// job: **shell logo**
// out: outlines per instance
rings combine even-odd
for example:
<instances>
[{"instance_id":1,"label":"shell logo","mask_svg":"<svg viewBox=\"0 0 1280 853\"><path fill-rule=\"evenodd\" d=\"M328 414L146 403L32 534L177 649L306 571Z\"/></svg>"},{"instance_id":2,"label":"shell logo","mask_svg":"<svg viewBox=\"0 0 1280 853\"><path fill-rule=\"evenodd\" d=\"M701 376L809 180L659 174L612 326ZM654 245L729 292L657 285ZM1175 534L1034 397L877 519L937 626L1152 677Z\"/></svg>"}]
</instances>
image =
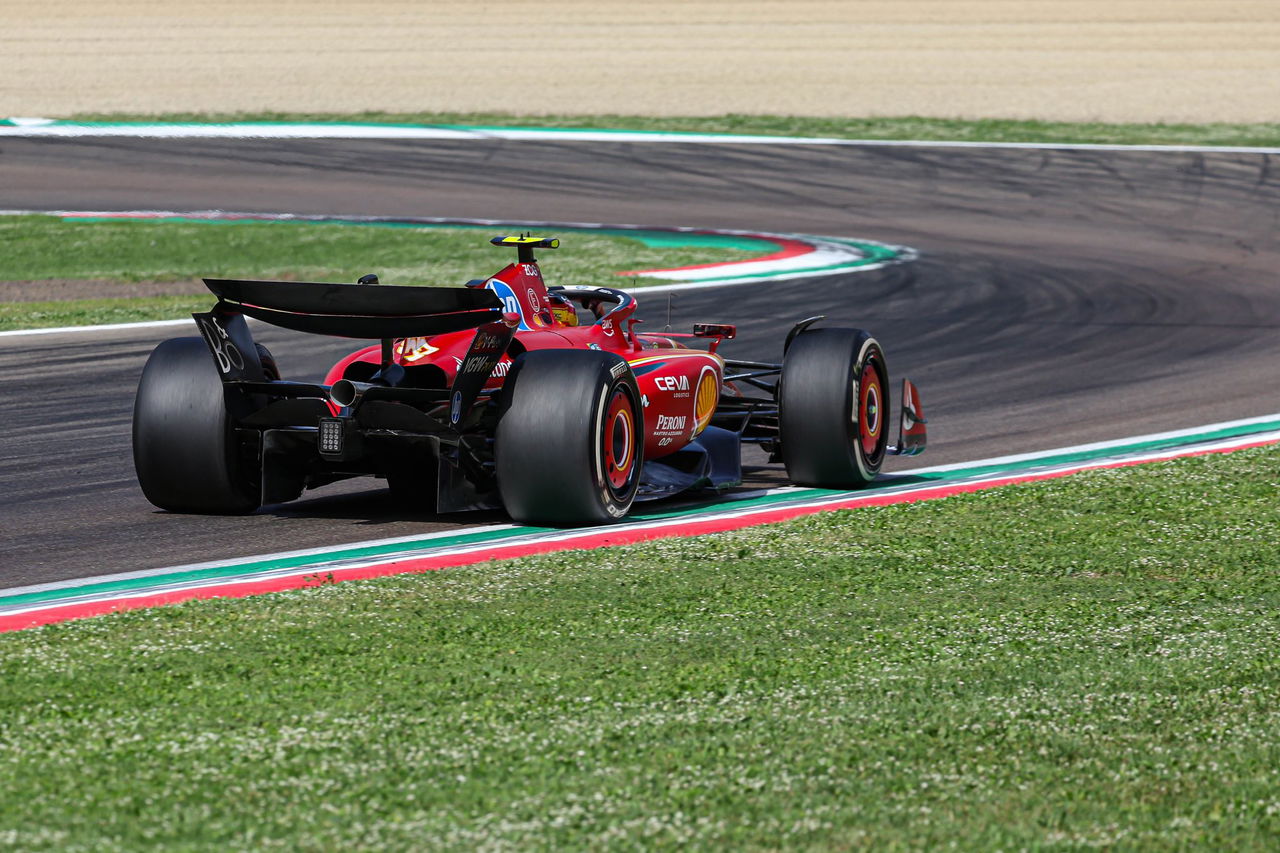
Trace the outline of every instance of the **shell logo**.
<instances>
[{"instance_id":1,"label":"shell logo","mask_svg":"<svg viewBox=\"0 0 1280 853\"><path fill-rule=\"evenodd\" d=\"M432 354L439 351L436 347L432 346L426 337L403 338L401 345L402 360L408 362L415 362Z\"/></svg>"},{"instance_id":2,"label":"shell logo","mask_svg":"<svg viewBox=\"0 0 1280 853\"><path fill-rule=\"evenodd\" d=\"M695 424L694 435L700 433L709 423L715 411L718 400L720 383L715 370L710 367L704 367L700 375L695 396Z\"/></svg>"}]
</instances>

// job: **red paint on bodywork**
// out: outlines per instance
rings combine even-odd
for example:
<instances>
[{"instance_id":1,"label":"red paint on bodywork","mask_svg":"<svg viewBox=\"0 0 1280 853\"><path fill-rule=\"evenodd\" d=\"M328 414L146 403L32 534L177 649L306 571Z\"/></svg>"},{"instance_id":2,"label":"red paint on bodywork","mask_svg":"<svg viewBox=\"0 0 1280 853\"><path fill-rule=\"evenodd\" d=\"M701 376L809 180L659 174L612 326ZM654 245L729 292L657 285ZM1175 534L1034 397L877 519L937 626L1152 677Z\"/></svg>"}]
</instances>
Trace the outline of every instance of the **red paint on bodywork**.
<instances>
[{"instance_id":1,"label":"red paint on bodywork","mask_svg":"<svg viewBox=\"0 0 1280 853\"><path fill-rule=\"evenodd\" d=\"M494 290L508 310L518 314L525 327L517 332L510 351L514 353L544 349L592 349L616 353L632 365L642 401L643 440L645 459L657 459L683 449L704 428L709 417L699 420L696 405L699 383L707 372L713 373L715 389L722 387L724 360L708 351L689 348L668 336L636 334L632 331L634 300L585 325L566 325L550 311L548 297L537 262L511 264L480 285ZM397 340L393 347L393 361L408 368L431 365L440 369L446 388L452 385L475 333L468 330L427 337ZM380 365L380 344L358 349L335 364L324 377L326 386L344 378L362 379L371 374L347 375L353 364ZM500 389L510 369L511 356L504 356L484 387L490 395Z\"/></svg>"}]
</instances>

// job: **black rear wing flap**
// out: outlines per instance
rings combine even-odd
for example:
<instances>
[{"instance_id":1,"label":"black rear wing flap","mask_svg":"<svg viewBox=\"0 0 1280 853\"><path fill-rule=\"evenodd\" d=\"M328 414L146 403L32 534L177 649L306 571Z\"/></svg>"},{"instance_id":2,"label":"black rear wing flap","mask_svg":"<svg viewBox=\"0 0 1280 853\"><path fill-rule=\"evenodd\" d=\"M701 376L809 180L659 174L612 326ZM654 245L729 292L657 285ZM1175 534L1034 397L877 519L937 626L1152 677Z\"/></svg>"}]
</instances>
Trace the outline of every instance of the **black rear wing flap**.
<instances>
[{"instance_id":1,"label":"black rear wing flap","mask_svg":"<svg viewBox=\"0 0 1280 853\"><path fill-rule=\"evenodd\" d=\"M502 303L493 292L481 289L442 287L421 287L273 281L204 279L205 284L220 299L216 310L239 313L277 326L303 332L361 339L380 339L427 336L472 328L501 319Z\"/></svg>"},{"instance_id":2,"label":"black rear wing flap","mask_svg":"<svg viewBox=\"0 0 1280 853\"><path fill-rule=\"evenodd\" d=\"M489 290L442 287L418 287L274 281L203 279L220 301L209 311L192 315L224 382L263 383L267 381L245 316L295 331L341 337L383 340L385 350L395 338L423 337L481 327L502 319L502 302ZM315 386L301 386L292 391L277 389L282 396L311 396Z\"/></svg>"}]
</instances>

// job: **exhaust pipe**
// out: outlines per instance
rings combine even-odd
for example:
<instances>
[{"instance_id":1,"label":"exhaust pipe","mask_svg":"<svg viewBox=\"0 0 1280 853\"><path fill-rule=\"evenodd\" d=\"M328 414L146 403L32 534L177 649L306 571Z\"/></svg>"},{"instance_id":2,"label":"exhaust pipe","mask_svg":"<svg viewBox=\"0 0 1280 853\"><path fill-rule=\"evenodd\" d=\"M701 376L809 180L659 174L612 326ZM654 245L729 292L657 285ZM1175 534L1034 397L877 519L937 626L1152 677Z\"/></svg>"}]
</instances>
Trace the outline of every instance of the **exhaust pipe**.
<instances>
[{"instance_id":1,"label":"exhaust pipe","mask_svg":"<svg viewBox=\"0 0 1280 853\"><path fill-rule=\"evenodd\" d=\"M341 379L332 385L330 391L330 399L336 405L343 408L351 407L367 390L376 387L384 387L378 384Z\"/></svg>"}]
</instances>

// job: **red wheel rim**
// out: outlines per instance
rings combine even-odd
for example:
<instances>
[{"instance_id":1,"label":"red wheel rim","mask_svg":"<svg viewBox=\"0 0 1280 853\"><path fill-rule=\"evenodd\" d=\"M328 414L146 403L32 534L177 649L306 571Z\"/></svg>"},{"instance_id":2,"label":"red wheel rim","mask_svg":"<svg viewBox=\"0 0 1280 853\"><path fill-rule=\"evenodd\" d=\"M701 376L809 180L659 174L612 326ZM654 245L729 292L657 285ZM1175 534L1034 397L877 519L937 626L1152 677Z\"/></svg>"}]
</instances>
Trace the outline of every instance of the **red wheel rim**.
<instances>
[{"instance_id":1,"label":"red wheel rim","mask_svg":"<svg viewBox=\"0 0 1280 853\"><path fill-rule=\"evenodd\" d=\"M605 466L605 477L611 488L616 491L624 489L630 481L635 464L635 432L633 411L629 395L619 388L611 397L606 414L602 439Z\"/></svg>"},{"instance_id":2,"label":"red wheel rim","mask_svg":"<svg viewBox=\"0 0 1280 853\"><path fill-rule=\"evenodd\" d=\"M859 402L858 406L859 438L864 456L874 457L877 452L883 426L882 409L883 396L878 372L874 364L868 361L863 370L859 384Z\"/></svg>"}]
</instances>

